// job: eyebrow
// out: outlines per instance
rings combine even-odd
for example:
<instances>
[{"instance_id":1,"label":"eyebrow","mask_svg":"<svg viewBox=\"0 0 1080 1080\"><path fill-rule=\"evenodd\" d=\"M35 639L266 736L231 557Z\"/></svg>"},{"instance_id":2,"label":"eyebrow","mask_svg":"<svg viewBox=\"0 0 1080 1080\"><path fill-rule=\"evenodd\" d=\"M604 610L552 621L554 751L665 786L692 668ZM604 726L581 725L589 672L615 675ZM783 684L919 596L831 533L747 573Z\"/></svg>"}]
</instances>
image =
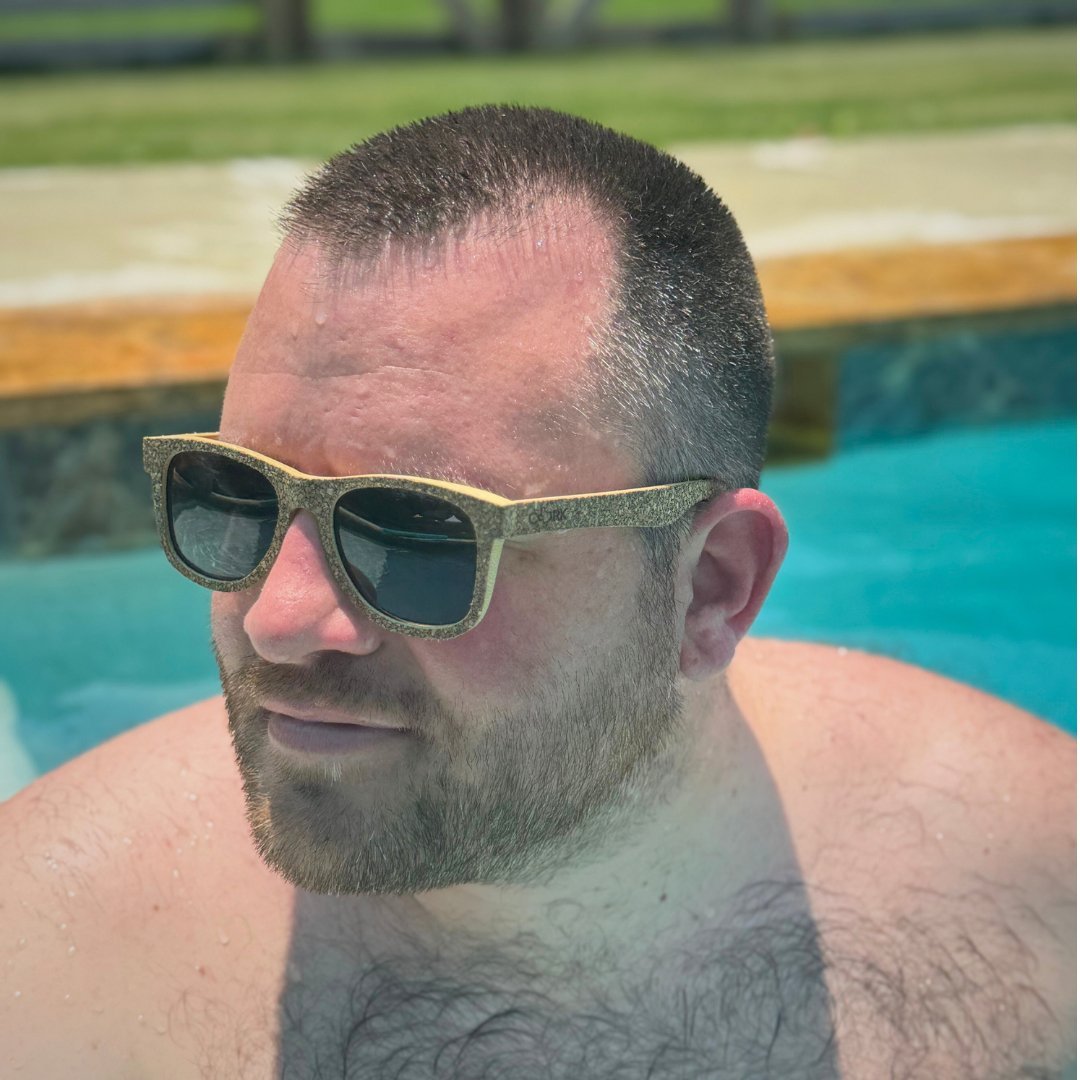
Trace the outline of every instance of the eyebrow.
<instances>
[{"instance_id":1,"label":"eyebrow","mask_svg":"<svg viewBox=\"0 0 1080 1080\"><path fill-rule=\"evenodd\" d=\"M444 460L430 458L418 457L417 458L393 459L381 472L392 475L412 476L458 484L483 490L495 494L504 494L508 486L488 475L481 475Z\"/></svg>"}]
</instances>

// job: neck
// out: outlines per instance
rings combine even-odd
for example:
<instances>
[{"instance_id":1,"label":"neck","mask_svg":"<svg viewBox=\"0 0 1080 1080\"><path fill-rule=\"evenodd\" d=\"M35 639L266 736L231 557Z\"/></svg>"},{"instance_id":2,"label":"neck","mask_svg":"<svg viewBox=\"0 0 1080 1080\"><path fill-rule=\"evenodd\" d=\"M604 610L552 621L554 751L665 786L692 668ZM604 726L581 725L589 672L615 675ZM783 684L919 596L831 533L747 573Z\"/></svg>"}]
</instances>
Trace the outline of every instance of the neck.
<instances>
[{"instance_id":1,"label":"neck","mask_svg":"<svg viewBox=\"0 0 1080 1080\"><path fill-rule=\"evenodd\" d=\"M764 878L789 873L795 868L781 806L752 729L721 679L685 687L687 729L691 734L671 772L679 778L658 795L627 813L606 847L589 859L567 866L541 885L464 885L418 894L405 903L408 918L446 941L510 951L526 942L530 952L547 950L562 956L594 954L599 941L611 954L624 960L686 938L708 923L721 923L743 889Z\"/></svg>"}]
</instances>

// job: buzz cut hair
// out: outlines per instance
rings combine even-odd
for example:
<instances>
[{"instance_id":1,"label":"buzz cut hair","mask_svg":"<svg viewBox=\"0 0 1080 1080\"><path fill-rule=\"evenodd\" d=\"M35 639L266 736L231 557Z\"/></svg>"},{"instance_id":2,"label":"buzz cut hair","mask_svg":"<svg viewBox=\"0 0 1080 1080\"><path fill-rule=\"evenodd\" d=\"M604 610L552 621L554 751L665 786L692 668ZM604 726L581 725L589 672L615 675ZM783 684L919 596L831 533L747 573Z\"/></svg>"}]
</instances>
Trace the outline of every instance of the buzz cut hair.
<instances>
[{"instance_id":1,"label":"buzz cut hair","mask_svg":"<svg viewBox=\"0 0 1080 1080\"><path fill-rule=\"evenodd\" d=\"M616 262L611 318L589 361L589 407L634 453L643 486L699 478L716 479L729 489L757 486L764 457L774 375L772 341L753 263L733 215L702 178L672 156L648 144L582 118L542 108L486 104L432 117L378 134L337 155L315 172L287 204L280 221L287 243L317 242L339 260L371 260L395 244L410 249L461 234L479 219L494 217L524 225L536 204L549 198L583 201L611 231ZM665 561L690 530L690 516L672 530L643 530L649 555Z\"/></svg>"}]
</instances>

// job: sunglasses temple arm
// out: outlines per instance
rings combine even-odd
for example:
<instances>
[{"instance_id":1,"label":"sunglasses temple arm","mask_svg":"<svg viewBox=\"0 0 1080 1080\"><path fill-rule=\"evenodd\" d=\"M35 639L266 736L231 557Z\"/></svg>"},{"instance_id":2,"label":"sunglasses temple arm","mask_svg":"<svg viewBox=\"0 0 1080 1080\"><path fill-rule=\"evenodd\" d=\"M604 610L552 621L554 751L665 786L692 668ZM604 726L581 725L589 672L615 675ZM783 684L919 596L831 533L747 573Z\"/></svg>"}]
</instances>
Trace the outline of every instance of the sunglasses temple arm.
<instances>
[{"instance_id":1,"label":"sunglasses temple arm","mask_svg":"<svg viewBox=\"0 0 1080 1080\"><path fill-rule=\"evenodd\" d=\"M715 494L719 487L711 481L694 481L675 485L667 485L630 491L523 501L507 507L503 536L517 537L547 532L596 527L657 527L673 523L691 508Z\"/></svg>"}]
</instances>

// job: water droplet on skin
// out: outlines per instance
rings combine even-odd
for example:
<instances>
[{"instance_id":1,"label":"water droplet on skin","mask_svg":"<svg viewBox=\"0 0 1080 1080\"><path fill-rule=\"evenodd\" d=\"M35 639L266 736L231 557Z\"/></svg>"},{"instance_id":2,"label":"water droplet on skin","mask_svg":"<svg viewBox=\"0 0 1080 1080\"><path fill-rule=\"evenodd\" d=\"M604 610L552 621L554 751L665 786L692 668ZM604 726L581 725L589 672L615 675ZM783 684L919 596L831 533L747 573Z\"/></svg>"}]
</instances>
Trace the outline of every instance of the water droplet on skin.
<instances>
[{"instance_id":1,"label":"water droplet on skin","mask_svg":"<svg viewBox=\"0 0 1080 1080\"><path fill-rule=\"evenodd\" d=\"M71 1003L72 998L70 993L66 993L63 998L65 1003Z\"/></svg>"},{"instance_id":2,"label":"water droplet on skin","mask_svg":"<svg viewBox=\"0 0 1080 1080\"><path fill-rule=\"evenodd\" d=\"M842 646L837 648L837 654L841 656L846 656L848 653L848 649Z\"/></svg>"},{"instance_id":3,"label":"water droplet on skin","mask_svg":"<svg viewBox=\"0 0 1080 1080\"><path fill-rule=\"evenodd\" d=\"M133 843L130 837L126 836L122 838L122 843L129 846Z\"/></svg>"},{"instance_id":4,"label":"water droplet on skin","mask_svg":"<svg viewBox=\"0 0 1080 1080\"><path fill-rule=\"evenodd\" d=\"M315 315L314 320L317 326L324 326L327 320L327 315L325 311L318 311Z\"/></svg>"},{"instance_id":5,"label":"water droplet on skin","mask_svg":"<svg viewBox=\"0 0 1080 1080\"><path fill-rule=\"evenodd\" d=\"M73 944L68 947L68 955L74 955L76 951L76 946Z\"/></svg>"},{"instance_id":6,"label":"water droplet on skin","mask_svg":"<svg viewBox=\"0 0 1080 1080\"><path fill-rule=\"evenodd\" d=\"M191 793L187 793L186 798L190 801L194 802L198 800L198 795L192 792Z\"/></svg>"},{"instance_id":7,"label":"water droplet on skin","mask_svg":"<svg viewBox=\"0 0 1080 1080\"><path fill-rule=\"evenodd\" d=\"M944 834L939 832L935 834L935 838L939 841L943 840L944 836Z\"/></svg>"},{"instance_id":8,"label":"water droplet on skin","mask_svg":"<svg viewBox=\"0 0 1080 1080\"><path fill-rule=\"evenodd\" d=\"M228 946L230 939L227 934L223 930L219 930L218 937L219 943L224 946Z\"/></svg>"},{"instance_id":9,"label":"water droplet on skin","mask_svg":"<svg viewBox=\"0 0 1080 1080\"><path fill-rule=\"evenodd\" d=\"M185 850L181 847L179 847L175 849L176 853L177 856L181 856Z\"/></svg>"},{"instance_id":10,"label":"water droplet on skin","mask_svg":"<svg viewBox=\"0 0 1080 1080\"><path fill-rule=\"evenodd\" d=\"M67 890L67 895L69 898L73 898L76 896L76 892L73 890Z\"/></svg>"},{"instance_id":11,"label":"water droplet on skin","mask_svg":"<svg viewBox=\"0 0 1080 1080\"><path fill-rule=\"evenodd\" d=\"M21 937L18 939L17 946L20 949L25 948L27 943L27 939L25 937Z\"/></svg>"},{"instance_id":12,"label":"water droplet on skin","mask_svg":"<svg viewBox=\"0 0 1080 1080\"><path fill-rule=\"evenodd\" d=\"M166 1034L167 1029L166 1025L158 1021L154 1026L154 1030L158 1035L162 1035Z\"/></svg>"},{"instance_id":13,"label":"water droplet on skin","mask_svg":"<svg viewBox=\"0 0 1080 1080\"><path fill-rule=\"evenodd\" d=\"M145 1018L143 1014L138 1014L137 1018L137 1022L141 1025L145 1024Z\"/></svg>"},{"instance_id":14,"label":"water droplet on skin","mask_svg":"<svg viewBox=\"0 0 1080 1080\"><path fill-rule=\"evenodd\" d=\"M180 873L178 869L174 868L172 871L172 874L173 878L178 878L180 877Z\"/></svg>"},{"instance_id":15,"label":"water droplet on skin","mask_svg":"<svg viewBox=\"0 0 1080 1080\"><path fill-rule=\"evenodd\" d=\"M204 826L208 829L212 829L214 823L211 821L207 821Z\"/></svg>"},{"instance_id":16,"label":"water droplet on skin","mask_svg":"<svg viewBox=\"0 0 1080 1080\"><path fill-rule=\"evenodd\" d=\"M21 990L15 990L14 993L14 997L17 998L21 998L22 994Z\"/></svg>"},{"instance_id":17,"label":"water droplet on skin","mask_svg":"<svg viewBox=\"0 0 1080 1080\"><path fill-rule=\"evenodd\" d=\"M58 924L58 928L62 931L67 929L67 924L65 923L60 923L62 924Z\"/></svg>"}]
</instances>

